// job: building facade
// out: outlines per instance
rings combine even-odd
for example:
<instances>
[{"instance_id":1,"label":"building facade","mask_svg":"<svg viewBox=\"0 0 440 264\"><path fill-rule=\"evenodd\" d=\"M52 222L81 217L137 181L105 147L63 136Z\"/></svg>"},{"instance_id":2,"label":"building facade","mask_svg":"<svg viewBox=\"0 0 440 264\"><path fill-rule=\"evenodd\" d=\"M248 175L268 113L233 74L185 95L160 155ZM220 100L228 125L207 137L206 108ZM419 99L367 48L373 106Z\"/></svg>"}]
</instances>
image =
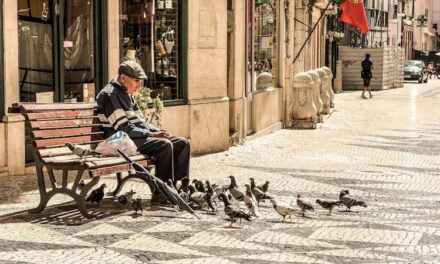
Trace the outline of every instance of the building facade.
<instances>
[{"instance_id":1,"label":"building facade","mask_svg":"<svg viewBox=\"0 0 440 264\"><path fill-rule=\"evenodd\" d=\"M290 121L290 80L295 73L325 65L326 19L321 20L297 62L292 64L293 58L299 51L311 28L318 20L327 1L285 0L224 0L220 1L206 0L183 1L177 0L117 0L111 1L89 0L0 0L2 16L1 23L0 58L3 64L0 70L0 117L0 175L15 175L33 172L24 165L32 161L22 115L7 112L9 106L18 102L39 102L43 103L64 102L76 103L93 101L96 94L108 81L116 77L118 64L123 60L131 59L140 63L150 78L144 85L152 90L153 96L160 96L165 103L162 119L163 128L190 139L193 154L200 154L227 150L232 142L254 137L288 126Z\"/></svg>"}]
</instances>

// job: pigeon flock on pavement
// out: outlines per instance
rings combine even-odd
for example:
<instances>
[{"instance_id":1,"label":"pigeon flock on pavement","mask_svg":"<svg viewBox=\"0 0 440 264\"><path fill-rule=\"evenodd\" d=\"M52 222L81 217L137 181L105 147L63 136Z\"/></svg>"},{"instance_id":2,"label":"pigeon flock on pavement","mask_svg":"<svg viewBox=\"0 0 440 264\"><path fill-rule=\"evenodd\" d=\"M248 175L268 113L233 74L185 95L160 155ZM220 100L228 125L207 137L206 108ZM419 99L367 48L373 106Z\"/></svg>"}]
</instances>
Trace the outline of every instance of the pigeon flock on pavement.
<instances>
[{"instance_id":1,"label":"pigeon flock on pavement","mask_svg":"<svg viewBox=\"0 0 440 264\"><path fill-rule=\"evenodd\" d=\"M208 181L203 182L194 178L191 182L188 178L183 178L177 189L171 180L166 183L172 190L176 194L182 198L195 210L205 210L209 214L216 214L218 207L217 201L224 203L224 213L230 218L230 228L238 219L240 227L242 220L251 221L253 217L257 218L261 216L259 211L260 203L265 201L270 200L276 213L282 217L281 221L284 222L287 218L297 215L305 216L307 211L314 212L316 208L310 203L303 199L302 195L297 195L296 206L294 204L278 203L274 196L268 193L269 187L269 180L261 185L256 185L255 180L251 177L249 184L245 184L245 190L239 189L235 176L229 175L230 184L222 185L212 184ZM367 204L363 201L350 196L349 190L341 190L339 196L339 200L332 201L317 199L316 203L320 205L323 209L328 210L328 216L331 216L333 208L345 205L346 211L350 211L353 206L367 207ZM142 212L147 202L138 196L135 200L132 196L137 193L132 190L117 197L118 201L124 205L130 205L135 213ZM86 201L100 203L104 196L105 183L100 186L100 187L92 191L86 199Z\"/></svg>"}]
</instances>

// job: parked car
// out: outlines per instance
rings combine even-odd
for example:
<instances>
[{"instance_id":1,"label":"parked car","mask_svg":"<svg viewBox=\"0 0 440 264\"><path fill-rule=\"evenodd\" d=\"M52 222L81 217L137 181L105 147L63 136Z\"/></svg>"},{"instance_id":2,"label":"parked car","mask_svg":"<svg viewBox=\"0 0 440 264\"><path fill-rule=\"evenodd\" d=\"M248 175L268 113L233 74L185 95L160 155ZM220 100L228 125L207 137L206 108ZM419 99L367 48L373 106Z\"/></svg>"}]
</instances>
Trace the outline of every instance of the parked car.
<instances>
[{"instance_id":1,"label":"parked car","mask_svg":"<svg viewBox=\"0 0 440 264\"><path fill-rule=\"evenodd\" d=\"M428 81L428 74L426 70L426 67L423 61L419 60L409 60L405 62L404 69L404 79L407 80L418 80L419 83L427 83Z\"/></svg>"}]
</instances>

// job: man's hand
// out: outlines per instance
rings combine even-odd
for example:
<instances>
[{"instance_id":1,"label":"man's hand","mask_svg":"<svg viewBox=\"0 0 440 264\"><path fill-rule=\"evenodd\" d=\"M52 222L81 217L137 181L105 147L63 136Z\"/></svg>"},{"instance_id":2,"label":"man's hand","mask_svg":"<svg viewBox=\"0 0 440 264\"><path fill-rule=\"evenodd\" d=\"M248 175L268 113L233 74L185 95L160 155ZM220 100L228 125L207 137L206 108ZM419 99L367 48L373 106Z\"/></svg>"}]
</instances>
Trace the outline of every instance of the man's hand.
<instances>
[{"instance_id":1,"label":"man's hand","mask_svg":"<svg viewBox=\"0 0 440 264\"><path fill-rule=\"evenodd\" d=\"M171 132L166 131L162 131L166 133L167 138L171 138L173 136Z\"/></svg>"},{"instance_id":2,"label":"man's hand","mask_svg":"<svg viewBox=\"0 0 440 264\"><path fill-rule=\"evenodd\" d=\"M153 137L160 138L164 138L168 139L172 137L172 134L170 132L164 131L160 131L158 132L150 132L150 136Z\"/></svg>"}]
</instances>

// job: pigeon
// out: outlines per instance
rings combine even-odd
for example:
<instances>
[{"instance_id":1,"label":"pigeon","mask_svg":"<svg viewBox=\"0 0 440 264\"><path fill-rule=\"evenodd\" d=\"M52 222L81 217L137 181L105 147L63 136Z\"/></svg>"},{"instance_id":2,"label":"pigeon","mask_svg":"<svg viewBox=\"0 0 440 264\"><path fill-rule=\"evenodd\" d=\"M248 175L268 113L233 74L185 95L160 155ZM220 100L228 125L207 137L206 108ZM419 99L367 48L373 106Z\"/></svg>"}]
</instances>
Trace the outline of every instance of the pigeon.
<instances>
[{"instance_id":1,"label":"pigeon","mask_svg":"<svg viewBox=\"0 0 440 264\"><path fill-rule=\"evenodd\" d=\"M229 177L231 181L230 183L229 190L230 193L235 200L239 201L243 201L244 196L243 192L241 192L238 188L235 177L232 175L229 176Z\"/></svg>"},{"instance_id":2,"label":"pigeon","mask_svg":"<svg viewBox=\"0 0 440 264\"><path fill-rule=\"evenodd\" d=\"M342 202L340 201L323 201L319 199L317 199L316 202L317 203L323 207L325 209L329 210L329 213L326 215L330 216L332 211L333 207L338 206L338 207L340 206Z\"/></svg>"},{"instance_id":3,"label":"pigeon","mask_svg":"<svg viewBox=\"0 0 440 264\"><path fill-rule=\"evenodd\" d=\"M206 189L205 199L207 203L208 207L208 213L210 208L211 209L213 214L217 209L217 204L214 199L214 192L211 186L209 181L206 181L207 191Z\"/></svg>"},{"instance_id":4,"label":"pigeon","mask_svg":"<svg viewBox=\"0 0 440 264\"><path fill-rule=\"evenodd\" d=\"M141 198L137 198L137 199L131 201L131 205L133 209L135 212L136 215L139 210L141 211L141 215L143 212L143 210L145 206L145 200L144 202Z\"/></svg>"},{"instance_id":5,"label":"pigeon","mask_svg":"<svg viewBox=\"0 0 440 264\"><path fill-rule=\"evenodd\" d=\"M180 192L179 195L185 202L188 202L190 199L190 197L188 193L184 192Z\"/></svg>"},{"instance_id":6,"label":"pigeon","mask_svg":"<svg viewBox=\"0 0 440 264\"><path fill-rule=\"evenodd\" d=\"M215 212L217 209L217 207L215 202L213 198L213 196L214 194L210 192L207 192L204 197L205 200L207 205L208 205L207 209L207 213L209 213L210 208L211 209L213 214L215 214Z\"/></svg>"},{"instance_id":7,"label":"pigeon","mask_svg":"<svg viewBox=\"0 0 440 264\"><path fill-rule=\"evenodd\" d=\"M243 218L248 221L251 221L251 216L247 214L239 208L232 205L230 203L227 197L224 193L221 193L219 197L224 203L224 211L226 215L230 218L231 223L229 227L232 227L232 225L236 220L237 218L240 219L240 224L239 224L241 227L241 219Z\"/></svg>"},{"instance_id":8,"label":"pigeon","mask_svg":"<svg viewBox=\"0 0 440 264\"><path fill-rule=\"evenodd\" d=\"M265 193L268 191L269 185L269 181L266 181L263 185L259 186L257 186L255 187L261 190Z\"/></svg>"},{"instance_id":9,"label":"pigeon","mask_svg":"<svg viewBox=\"0 0 440 264\"><path fill-rule=\"evenodd\" d=\"M244 199L243 199L246 206L249 210L249 214L254 216L259 217L260 215L257 204L257 202L252 192L249 184L245 184L246 189L244 197Z\"/></svg>"},{"instance_id":10,"label":"pigeon","mask_svg":"<svg viewBox=\"0 0 440 264\"><path fill-rule=\"evenodd\" d=\"M132 190L123 194L118 197L118 201L122 204L127 205L125 204L130 204L132 200L133 194L137 193Z\"/></svg>"},{"instance_id":11,"label":"pigeon","mask_svg":"<svg viewBox=\"0 0 440 264\"><path fill-rule=\"evenodd\" d=\"M184 192L187 193L189 192L188 187L190 183L189 178L187 177L183 177L185 178L182 178L180 187L179 188L178 192L180 193Z\"/></svg>"},{"instance_id":12,"label":"pigeon","mask_svg":"<svg viewBox=\"0 0 440 264\"><path fill-rule=\"evenodd\" d=\"M344 190L340 192L340 194L339 199L342 204L346 205L346 211L351 211L351 207L354 206L358 206L367 207L367 205L364 201L360 200L357 200L349 196L349 191L348 190Z\"/></svg>"},{"instance_id":13,"label":"pigeon","mask_svg":"<svg viewBox=\"0 0 440 264\"><path fill-rule=\"evenodd\" d=\"M85 184L84 180L81 180L78 185L77 188L80 192L85 186Z\"/></svg>"},{"instance_id":14,"label":"pigeon","mask_svg":"<svg viewBox=\"0 0 440 264\"><path fill-rule=\"evenodd\" d=\"M349 190L341 190L340 194L339 195L339 199L342 199L340 198L346 195L349 195Z\"/></svg>"},{"instance_id":15,"label":"pigeon","mask_svg":"<svg viewBox=\"0 0 440 264\"><path fill-rule=\"evenodd\" d=\"M172 180L170 179L168 179L166 184L168 185L173 193L178 194L178 192L174 185Z\"/></svg>"},{"instance_id":16,"label":"pigeon","mask_svg":"<svg viewBox=\"0 0 440 264\"><path fill-rule=\"evenodd\" d=\"M298 207L301 209L303 218L305 215L305 211L310 210L310 211L314 211L314 210L313 206L309 203L305 202L301 199L301 195L298 195L297 198L297 202L296 200Z\"/></svg>"},{"instance_id":17,"label":"pigeon","mask_svg":"<svg viewBox=\"0 0 440 264\"><path fill-rule=\"evenodd\" d=\"M190 201L191 201L198 205L199 208L203 208L206 203L205 197L205 193L199 192L196 191L194 186L191 185L187 188L189 188L189 193L190 191L189 197Z\"/></svg>"},{"instance_id":18,"label":"pigeon","mask_svg":"<svg viewBox=\"0 0 440 264\"><path fill-rule=\"evenodd\" d=\"M250 178L251 186L250 184L251 190L256 199L258 207L260 202L260 201L268 199L269 200L273 199L272 198L271 196L265 193L260 189L259 189L255 186L255 182L253 178Z\"/></svg>"},{"instance_id":19,"label":"pigeon","mask_svg":"<svg viewBox=\"0 0 440 264\"><path fill-rule=\"evenodd\" d=\"M204 193L206 192L206 190L204 186L203 182L198 180L199 181L196 181L194 185L196 190L196 191Z\"/></svg>"},{"instance_id":20,"label":"pigeon","mask_svg":"<svg viewBox=\"0 0 440 264\"><path fill-rule=\"evenodd\" d=\"M198 180L197 179L193 179L190 185L194 186L195 189L195 184L196 184Z\"/></svg>"},{"instance_id":21,"label":"pigeon","mask_svg":"<svg viewBox=\"0 0 440 264\"><path fill-rule=\"evenodd\" d=\"M271 199L271 201L273 205L276 212L283 217L282 222L284 222L287 215L290 219L292 214L293 216L296 211L295 209L291 207L278 205L276 201L273 199Z\"/></svg>"},{"instance_id":22,"label":"pigeon","mask_svg":"<svg viewBox=\"0 0 440 264\"><path fill-rule=\"evenodd\" d=\"M74 154L78 156L82 159L83 157L92 155L93 156L97 156L101 155L97 152L91 149L81 145L74 145L71 143L65 143L65 147L66 145Z\"/></svg>"},{"instance_id":23,"label":"pigeon","mask_svg":"<svg viewBox=\"0 0 440 264\"><path fill-rule=\"evenodd\" d=\"M229 189L229 184L225 185L221 185L213 184L212 185L213 190L217 193L215 194L220 195L218 194L223 193Z\"/></svg>"},{"instance_id":24,"label":"pigeon","mask_svg":"<svg viewBox=\"0 0 440 264\"><path fill-rule=\"evenodd\" d=\"M107 185L103 184L98 188L93 190L86 199L85 201L91 201L92 205L95 201L96 202L99 204L102 199L103 199L104 195L104 189L106 186Z\"/></svg>"}]
</instances>

